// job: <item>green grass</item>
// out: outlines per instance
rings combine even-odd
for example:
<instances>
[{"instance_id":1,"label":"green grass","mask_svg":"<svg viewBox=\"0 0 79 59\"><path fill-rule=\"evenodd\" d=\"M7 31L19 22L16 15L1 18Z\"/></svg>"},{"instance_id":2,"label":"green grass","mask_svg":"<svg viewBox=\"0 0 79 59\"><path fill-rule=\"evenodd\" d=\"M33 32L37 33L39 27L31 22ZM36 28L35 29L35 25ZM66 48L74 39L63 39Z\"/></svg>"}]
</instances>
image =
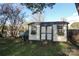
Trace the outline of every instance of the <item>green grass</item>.
<instances>
[{"instance_id":1,"label":"green grass","mask_svg":"<svg viewBox=\"0 0 79 59\"><path fill-rule=\"evenodd\" d=\"M57 43L52 43L54 44L49 43L49 45L45 46L43 46L39 44L41 42L37 43L32 43L32 44L25 42L27 43L23 42L15 42L15 40L6 39L0 38L0 55L3 56L54 56L59 55L59 53L63 54L61 52L63 51L61 50L67 47L64 47L64 45Z\"/></svg>"}]
</instances>

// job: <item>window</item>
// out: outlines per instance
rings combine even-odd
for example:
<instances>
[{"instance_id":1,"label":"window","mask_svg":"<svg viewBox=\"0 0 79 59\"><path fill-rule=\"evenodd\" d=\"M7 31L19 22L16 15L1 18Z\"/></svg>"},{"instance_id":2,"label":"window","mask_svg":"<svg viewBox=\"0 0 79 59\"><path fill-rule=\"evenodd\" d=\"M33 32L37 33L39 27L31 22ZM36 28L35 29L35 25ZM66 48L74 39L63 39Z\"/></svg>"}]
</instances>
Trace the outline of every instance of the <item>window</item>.
<instances>
[{"instance_id":1,"label":"window","mask_svg":"<svg viewBox=\"0 0 79 59\"><path fill-rule=\"evenodd\" d=\"M64 35L63 25L61 24L62 25L57 25L57 31L58 33L56 34L60 35Z\"/></svg>"},{"instance_id":2,"label":"window","mask_svg":"<svg viewBox=\"0 0 79 59\"><path fill-rule=\"evenodd\" d=\"M35 35L37 30L36 26L32 25L31 32L31 34Z\"/></svg>"}]
</instances>

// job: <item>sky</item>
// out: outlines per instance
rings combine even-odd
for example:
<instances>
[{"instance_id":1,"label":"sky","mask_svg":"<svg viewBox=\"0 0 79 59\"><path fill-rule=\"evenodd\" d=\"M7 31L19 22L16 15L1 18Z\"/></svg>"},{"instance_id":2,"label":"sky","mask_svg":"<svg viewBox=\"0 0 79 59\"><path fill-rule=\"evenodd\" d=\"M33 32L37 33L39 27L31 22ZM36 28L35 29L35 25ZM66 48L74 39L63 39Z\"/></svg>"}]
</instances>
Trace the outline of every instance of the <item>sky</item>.
<instances>
[{"instance_id":1,"label":"sky","mask_svg":"<svg viewBox=\"0 0 79 59\"><path fill-rule=\"evenodd\" d=\"M57 20L62 18L66 18L72 15L72 14L77 12L76 9L75 4L73 3L56 3L58 4L54 5L52 10L49 8L46 9L45 16L45 21L50 21Z\"/></svg>"},{"instance_id":2,"label":"sky","mask_svg":"<svg viewBox=\"0 0 79 59\"><path fill-rule=\"evenodd\" d=\"M78 14L74 3L56 3L53 7L53 9L47 8L44 10L44 16L43 14L44 20L45 21L58 21L62 19L63 18L67 19L65 20L71 22L72 20L70 19L74 18L73 19L78 18ZM23 9L26 11L26 15L32 14L31 13L31 11L30 10L26 8L27 9ZM26 20L32 20L32 18L30 17L26 17ZM74 16L75 16L76 17L74 17ZM77 21L78 21L78 20L77 19Z\"/></svg>"}]
</instances>

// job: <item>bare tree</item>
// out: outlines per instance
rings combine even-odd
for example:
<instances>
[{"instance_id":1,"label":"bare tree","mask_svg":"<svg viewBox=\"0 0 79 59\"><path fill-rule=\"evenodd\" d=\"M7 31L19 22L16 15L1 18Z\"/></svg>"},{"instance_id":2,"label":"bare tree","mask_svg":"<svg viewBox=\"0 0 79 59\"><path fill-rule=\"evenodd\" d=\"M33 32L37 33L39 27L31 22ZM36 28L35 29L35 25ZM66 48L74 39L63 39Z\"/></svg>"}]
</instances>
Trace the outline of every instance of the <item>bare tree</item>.
<instances>
[{"instance_id":1,"label":"bare tree","mask_svg":"<svg viewBox=\"0 0 79 59\"><path fill-rule=\"evenodd\" d=\"M13 4L1 4L0 7L0 12L1 10L0 15L3 16L3 20L1 17L2 25L2 31L1 29L2 35L4 31L4 27L7 21L10 20L11 30L12 36L16 36L17 32L16 30L21 26L19 25L23 23L23 16L21 15L20 14L22 10L17 6L15 8Z\"/></svg>"},{"instance_id":2,"label":"bare tree","mask_svg":"<svg viewBox=\"0 0 79 59\"><path fill-rule=\"evenodd\" d=\"M38 12L32 15L32 17L33 21L36 22L43 22L44 20L44 16L42 11L42 13Z\"/></svg>"},{"instance_id":3,"label":"bare tree","mask_svg":"<svg viewBox=\"0 0 79 59\"><path fill-rule=\"evenodd\" d=\"M3 35L5 25L7 20L8 20L9 16L9 11L10 13L8 6L7 8L8 4L1 4L0 7L0 16L4 16L0 19L1 20L2 28L1 32L2 32Z\"/></svg>"}]
</instances>

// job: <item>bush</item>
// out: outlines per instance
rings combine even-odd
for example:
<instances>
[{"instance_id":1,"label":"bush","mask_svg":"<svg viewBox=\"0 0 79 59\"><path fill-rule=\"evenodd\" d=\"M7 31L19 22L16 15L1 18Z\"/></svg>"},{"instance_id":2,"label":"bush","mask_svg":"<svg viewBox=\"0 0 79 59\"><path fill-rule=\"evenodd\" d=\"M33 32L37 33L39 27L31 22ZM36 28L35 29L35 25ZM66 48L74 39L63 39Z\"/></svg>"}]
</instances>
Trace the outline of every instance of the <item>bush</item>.
<instances>
[{"instance_id":1,"label":"bush","mask_svg":"<svg viewBox=\"0 0 79 59\"><path fill-rule=\"evenodd\" d=\"M27 40L29 35L28 36L28 31L27 31L23 33L19 36L25 41Z\"/></svg>"}]
</instances>

